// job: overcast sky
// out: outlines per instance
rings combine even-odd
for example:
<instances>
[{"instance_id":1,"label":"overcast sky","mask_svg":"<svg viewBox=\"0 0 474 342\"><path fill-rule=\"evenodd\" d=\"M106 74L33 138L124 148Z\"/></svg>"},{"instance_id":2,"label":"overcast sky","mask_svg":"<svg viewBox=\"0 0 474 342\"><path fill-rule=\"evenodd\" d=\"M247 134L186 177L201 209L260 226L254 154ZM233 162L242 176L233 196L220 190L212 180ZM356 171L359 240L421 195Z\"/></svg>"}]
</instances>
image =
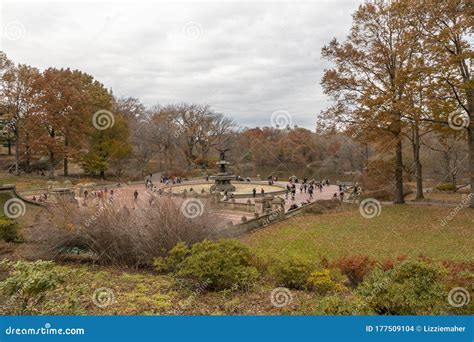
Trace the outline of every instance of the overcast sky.
<instances>
[{"instance_id":1,"label":"overcast sky","mask_svg":"<svg viewBox=\"0 0 474 342\"><path fill-rule=\"evenodd\" d=\"M41 69L49 67L69 67L87 72L113 90L116 96L136 97L147 105L183 102L208 103L215 110L231 117L242 126L270 126L272 113L288 112L291 116L291 123L314 129L316 115L330 104L329 98L324 96L319 83L326 64L320 58L321 47L333 38L343 39L348 33L351 22L351 15L359 5L359 0L252 2L235 1L229 2L124 1L120 3L80 1L73 3L62 1L28 2L0 0L1 25L2 31L0 47L14 62L30 64Z\"/></svg>"}]
</instances>

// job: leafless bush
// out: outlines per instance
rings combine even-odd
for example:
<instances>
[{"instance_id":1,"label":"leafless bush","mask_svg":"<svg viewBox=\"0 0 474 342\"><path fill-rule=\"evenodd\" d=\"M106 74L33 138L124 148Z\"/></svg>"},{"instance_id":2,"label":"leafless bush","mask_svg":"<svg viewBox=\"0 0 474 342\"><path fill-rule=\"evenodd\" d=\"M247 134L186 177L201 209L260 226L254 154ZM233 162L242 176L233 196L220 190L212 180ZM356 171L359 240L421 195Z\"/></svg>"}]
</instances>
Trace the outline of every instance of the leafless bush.
<instances>
[{"instance_id":1,"label":"leafless bush","mask_svg":"<svg viewBox=\"0 0 474 342\"><path fill-rule=\"evenodd\" d=\"M41 246L40 250L48 257L59 258L74 251L80 251L92 256L101 264L125 265L131 267L141 267L150 265L155 257L163 255L180 241L190 244L207 239L217 239L217 221L204 203L200 215L191 218L183 214L182 206L183 202L173 198L161 198L154 203L141 208L131 209L118 203L107 202L101 205L90 208L80 208L65 204L59 205L51 209L48 215L35 225L31 239Z\"/></svg>"}]
</instances>

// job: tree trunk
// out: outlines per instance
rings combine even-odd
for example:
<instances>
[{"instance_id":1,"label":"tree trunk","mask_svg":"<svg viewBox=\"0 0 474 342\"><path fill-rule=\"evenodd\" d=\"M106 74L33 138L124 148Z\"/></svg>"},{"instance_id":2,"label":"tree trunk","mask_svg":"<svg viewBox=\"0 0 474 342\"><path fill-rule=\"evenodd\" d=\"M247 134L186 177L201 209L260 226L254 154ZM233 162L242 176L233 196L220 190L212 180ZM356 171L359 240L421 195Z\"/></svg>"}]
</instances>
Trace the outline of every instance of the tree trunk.
<instances>
[{"instance_id":1,"label":"tree trunk","mask_svg":"<svg viewBox=\"0 0 474 342\"><path fill-rule=\"evenodd\" d=\"M193 145L188 145L188 157L187 155L188 166L191 167L192 165L193 160L194 162L193 153Z\"/></svg>"},{"instance_id":2,"label":"tree trunk","mask_svg":"<svg viewBox=\"0 0 474 342\"><path fill-rule=\"evenodd\" d=\"M105 180L105 172L106 171L102 170L100 172L100 178L103 180Z\"/></svg>"},{"instance_id":3,"label":"tree trunk","mask_svg":"<svg viewBox=\"0 0 474 342\"><path fill-rule=\"evenodd\" d=\"M159 154L159 168L161 172L163 169L163 162L162 160L163 154L161 151Z\"/></svg>"},{"instance_id":4,"label":"tree trunk","mask_svg":"<svg viewBox=\"0 0 474 342\"><path fill-rule=\"evenodd\" d=\"M68 177L68 158L66 157L64 157L63 166L64 172L63 172L65 177Z\"/></svg>"},{"instance_id":5,"label":"tree trunk","mask_svg":"<svg viewBox=\"0 0 474 342\"><path fill-rule=\"evenodd\" d=\"M15 175L19 175L20 174L19 165L19 129L16 123L15 134Z\"/></svg>"},{"instance_id":6,"label":"tree trunk","mask_svg":"<svg viewBox=\"0 0 474 342\"><path fill-rule=\"evenodd\" d=\"M415 165L416 188L416 196L415 200L419 200L424 199L423 190L422 167L420 160L420 140L418 123L416 123L414 127L413 144L414 161Z\"/></svg>"},{"instance_id":7,"label":"tree trunk","mask_svg":"<svg viewBox=\"0 0 474 342\"><path fill-rule=\"evenodd\" d=\"M470 207L474 209L474 130L471 126L474 126L474 118L471 118L471 124L470 122L471 127L472 128L468 129L469 153L470 155Z\"/></svg>"},{"instance_id":8,"label":"tree trunk","mask_svg":"<svg viewBox=\"0 0 474 342\"><path fill-rule=\"evenodd\" d=\"M468 102L469 116L470 122L467 130L468 138L468 144L470 159L470 164L469 168L470 172L470 207L474 209L474 89L470 88L467 94L468 96Z\"/></svg>"},{"instance_id":9,"label":"tree trunk","mask_svg":"<svg viewBox=\"0 0 474 342\"><path fill-rule=\"evenodd\" d=\"M68 159L67 155L68 151L68 140L66 137L65 142L65 154L66 152L63 163L64 172L63 172L65 177L68 177Z\"/></svg>"},{"instance_id":10,"label":"tree trunk","mask_svg":"<svg viewBox=\"0 0 474 342\"><path fill-rule=\"evenodd\" d=\"M404 203L403 188L403 168L402 147L402 143L400 133L397 138L396 149L395 173L395 199L394 203L399 204Z\"/></svg>"},{"instance_id":11,"label":"tree trunk","mask_svg":"<svg viewBox=\"0 0 474 342\"><path fill-rule=\"evenodd\" d=\"M11 153L11 139L9 138L7 139L8 147L8 154L10 157Z\"/></svg>"},{"instance_id":12,"label":"tree trunk","mask_svg":"<svg viewBox=\"0 0 474 342\"><path fill-rule=\"evenodd\" d=\"M54 178L54 152L50 150L49 153L49 171L49 178L52 179Z\"/></svg>"},{"instance_id":13,"label":"tree trunk","mask_svg":"<svg viewBox=\"0 0 474 342\"><path fill-rule=\"evenodd\" d=\"M27 144L26 148L25 159L25 172L29 174L30 172L31 174L30 161L30 156L29 147Z\"/></svg>"},{"instance_id":14,"label":"tree trunk","mask_svg":"<svg viewBox=\"0 0 474 342\"><path fill-rule=\"evenodd\" d=\"M29 174L30 172L31 174L30 161L30 152L29 139L29 135L30 134L26 133L25 140L25 172Z\"/></svg>"},{"instance_id":15,"label":"tree trunk","mask_svg":"<svg viewBox=\"0 0 474 342\"><path fill-rule=\"evenodd\" d=\"M401 122L401 114L396 112L394 114L394 120L391 125L390 130L394 137L396 143L395 154L395 196L394 204L400 204L404 203L403 184L403 154L402 145Z\"/></svg>"}]
</instances>

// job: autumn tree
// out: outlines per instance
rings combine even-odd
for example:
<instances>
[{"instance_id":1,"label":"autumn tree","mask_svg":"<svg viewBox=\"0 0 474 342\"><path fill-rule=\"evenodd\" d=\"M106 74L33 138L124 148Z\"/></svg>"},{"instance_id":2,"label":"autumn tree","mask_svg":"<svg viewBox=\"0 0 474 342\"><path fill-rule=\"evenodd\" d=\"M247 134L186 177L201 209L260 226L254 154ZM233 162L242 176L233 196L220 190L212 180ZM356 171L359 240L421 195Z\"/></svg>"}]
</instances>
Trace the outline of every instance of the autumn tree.
<instances>
[{"instance_id":1,"label":"autumn tree","mask_svg":"<svg viewBox=\"0 0 474 342\"><path fill-rule=\"evenodd\" d=\"M208 110L207 116L200 122L197 141L200 147L202 162L202 166L205 170L208 166L208 160L211 149L219 148L223 148L223 146L227 144L226 148L230 146L229 141L234 139L232 133L235 126L234 121L220 113L216 113Z\"/></svg>"},{"instance_id":2,"label":"autumn tree","mask_svg":"<svg viewBox=\"0 0 474 342\"><path fill-rule=\"evenodd\" d=\"M441 1L428 0L419 2L412 9L417 11L420 29L426 42L428 58L433 61L432 76L438 78L433 93L433 103L434 121L448 123L467 135L467 144L469 152L470 187L471 199L470 206L474 208L474 82L472 78L472 63L474 55L472 48L473 20L474 10L471 1L459 0L451 0ZM452 102L451 109L447 110L445 104Z\"/></svg>"},{"instance_id":3,"label":"autumn tree","mask_svg":"<svg viewBox=\"0 0 474 342\"><path fill-rule=\"evenodd\" d=\"M413 69L413 57L419 49L418 32L411 24L414 19L409 13L409 3L379 0L362 4L354 14L351 32L345 41L341 43L334 39L322 50L323 57L334 64L333 68L326 70L321 83L326 94L333 97L335 104L322 114L329 125L360 132L374 140L385 140L385 146L394 150L394 167L395 203L403 203L403 166L402 143L403 115L406 111L404 98L406 94L406 87Z\"/></svg>"},{"instance_id":4,"label":"autumn tree","mask_svg":"<svg viewBox=\"0 0 474 342\"><path fill-rule=\"evenodd\" d=\"M86 173L94 175L99 175L101 179L105 179L106 172L110 167L112 163L121 161L129 157L131 153L132 149L128 139L129 133L127 123L123 116L119 113L115 112L113 115L113 124L109 124L102 129L97 129L97 127L91 127L89 130L90 145L82 159L81 165Z\"/></svg>"},{"instance_id":5,"label":"autumn tree","mask_svg":"<svg viewBox=\"0 0 474 342\"><path fill-rule=\"evenodd\" d=\"M38 92L37 84L40 74L38 69L25 65L19 65L16 67L13 66L6 71L3 76L4 88L3 88L5 112L8 119L8 128L13 133L15 140L15 174L19 174L21 136L25 138L24 143L26 147L26 172L30 172L29 161L29 156L31 143L30 138L30 132L25 129L28 121L34 114Z\"/></svg>"},{"instance_id":6,"label":"autumn tree","mask_svg":"<svg viewBox=\"0 0 474 342\"><path fill-rule=\"evenodd\" d=\"M159 146L158 141L154 141L153 130L153 126L151 120L151 113L153 110L147 111L146 107L138 99L129 97L131 98L121 98L115 101L115 113L121 113L127 122L129 134L130 134L129 140L132 147L132 151L131 158L133 162L134 169L138 171L143 178L145 169L149 163L156 155L159 150Z\"/></svg>"}]
</instances>

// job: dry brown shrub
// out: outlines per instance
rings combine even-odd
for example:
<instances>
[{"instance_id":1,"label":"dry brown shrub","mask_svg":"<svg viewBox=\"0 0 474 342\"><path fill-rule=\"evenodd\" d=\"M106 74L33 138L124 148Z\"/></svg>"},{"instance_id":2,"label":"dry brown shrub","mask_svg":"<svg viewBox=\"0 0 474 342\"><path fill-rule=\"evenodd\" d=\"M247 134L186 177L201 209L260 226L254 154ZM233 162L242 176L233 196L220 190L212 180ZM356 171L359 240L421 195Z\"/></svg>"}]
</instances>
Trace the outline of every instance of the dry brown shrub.
<instances>
[{"instance_id":1,"label":"dry brown shrub","mask_svg":"<svg viewBox=\"0 0 474 342\"><path fill-rule=\"evenodd\" d=\"M133 268L150 266L156 257L165 255L169 250L179 242L184 242L189 245L207 239L214 239L218 237L217 222L206 203L202 201L202 213L193 218L186 217L183 213L182 208L183 201L173 198L163 197L158 199L155 203L134 209L125 208L121 203L106 202L102 206L77 208L78 205L63 203L49 209L49 213L42 218L33 228L30 239L39 245L43 257L58 259L68 256L75 252L89 256L101 264L112 265L125 265Z\"/></svg>"}]
</instances>

